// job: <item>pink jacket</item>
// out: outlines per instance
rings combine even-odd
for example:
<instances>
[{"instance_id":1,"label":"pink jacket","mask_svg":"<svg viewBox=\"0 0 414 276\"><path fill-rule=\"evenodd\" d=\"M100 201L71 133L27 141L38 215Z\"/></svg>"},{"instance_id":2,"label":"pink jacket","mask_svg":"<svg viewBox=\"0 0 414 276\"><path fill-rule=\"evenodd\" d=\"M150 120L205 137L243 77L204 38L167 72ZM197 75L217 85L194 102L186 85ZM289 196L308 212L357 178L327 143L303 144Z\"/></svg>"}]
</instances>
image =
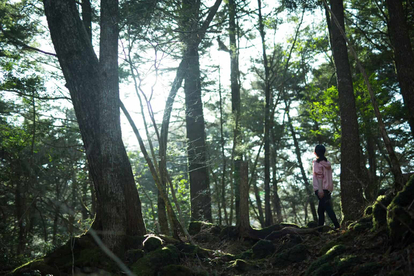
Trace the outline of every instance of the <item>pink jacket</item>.
<instances>
[{"instance_id":1,"label":"pink jacket","mask_svg":"<svg viewBox=\"0 0 414 276\"><path fill-rule=\"evenodd\" d=\"M313 185L314 191L317 191L319 188L317 179L322 179L322 188L323 190L327 190L331 192L333 191L333 187L332 172L331 163L326 161L320 161L319 163L314 160L313 163Z\"/></svg>"}]
</instances>

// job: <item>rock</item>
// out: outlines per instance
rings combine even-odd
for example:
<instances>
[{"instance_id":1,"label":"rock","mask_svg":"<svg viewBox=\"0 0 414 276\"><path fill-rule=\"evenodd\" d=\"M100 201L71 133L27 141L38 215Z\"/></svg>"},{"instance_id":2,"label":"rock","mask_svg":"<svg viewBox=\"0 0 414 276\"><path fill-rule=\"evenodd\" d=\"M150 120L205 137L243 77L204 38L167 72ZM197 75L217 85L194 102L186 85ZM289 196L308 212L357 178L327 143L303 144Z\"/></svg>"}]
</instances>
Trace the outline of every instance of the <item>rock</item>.
<instances>
[{"instance_id":1,"label":"rock","mask_svg":"<svg viewBox=\"0 0 414 276\"><path fill-rule=\"evenodd\" d=\"M231 262L230 268L233 268L240 272L246 272L254 269L255 268L254 265L253 265L246 261L244 260L238 259L236 260Z\"/></svg>"},{"instance_id":2,"label":"rock","mask_svg":"<svg viewBox=\"0 0 414 276\"><path fill-rule=\"evenodd\" d=\"M263 258L272 254L275 252L275 248L274 244L270 241L266 240L259 240L252 248L253 253L253 257L259 259L259 258Z\"/></svg>"},{"instance_id":3,"label":"rock","mask_svg":"<svg viewBox=\"0 0 414 276\"><path fill-rule=\"evenodd\" d=\"M412 206L414 201L414 174L404 187L402 191L400 191L388 206L387 209L387 226L389 233L390 237L394 244L400 242L404 240L410 243L414 241L414 237L411 231L414 229L414 214L412 210Z\"/></svg>"},{"instance_id":4,"label":"rock","mask_svg":"<svg viewBox=\"0 0 414 276\"><path fill-rule=\"evenodd\" d=\"M374 230L378 230L383 227L385 227L387 223L387 218L386 220L387 214L387 207L391 202L393 197L392 193L387 195L383 195L379 196L373 206L373 228Z\"/></svg>"},{"instance_id":5,"label":"rock","mask_svg":"<svg viewBox=\"0 0 414 276\"><path fill-rule=\"evenodd\" d=\"M131 266L131 270L137 275L144 276L151 276L155 275L161 268L168 265L177 264L179 260L179 252L177 248L173 245L168 245L165 247L156 249L156 250L148 253L142 258L140 259Z\"/></svg>"},{"instance_id":6,"label":"rock","mask_svg":"<svg viewBox=\"0 0 414 276\"><path fill-rule=\"evenodd\" d=\"M146 252L150 252L155 250L161 247L163 243L162 239L156 236L150 235L146 237L146 238L143 242L143 247Z\"/></svg>"},{"instance_id":7,"label":"rock","mask_svg":"<svg viewBox=\"0 0 414 276\"><path fill-rule=\"evenodd\" d=\"M290 265L292 263L300 262L306 259L308 255L308 252L307 247L301 244L299 244L295 246L280 253L276 255L274 260L273 261L274 266L283 267Z\"/></svg>"},{"instance_id":8,"label":"rock","mask_svg":"<svg viewBox=\"0 0 414 276\"><path fill-rule=\"evenodd\" d=\"M200 246L193 245L189 243L180 243L182 244L177 244L176 246L180 253L187 257L191 257L206 258L211 257L209 256L213 253L210 250L199 247Z\"/></svg>"},{"instance_id":9,"label":"rock","mask_svg":"<svg viewBox=\"0 0 414 276\"><path fill-rule=\"evenodd\" d=\"M191 221L189 225L189 229L188 231L190 235L194 235L198 234L201 230L206 228L210 228L214 225L211 223L210 223L202 221Z\"/></svg>"},{"instance_id":10,"label":"rock","mask_svg":"<svg viewBox=\"0 0 414 276\"><path fill-rule=\"evenodd\" d=\"M324 269L329 270L327 273L330 271L328 265L332 267L332 263L335 257L339 256L345 252L346 248L344 245L335 245L322 256L312 263L306 271L304 276L325 275L332 275L330 274L323 274L325 270L321 270L321 269L323 265ZM316 274L317 269L318 271L322 274Z\"/></svg>"},{"instance_id":11,"label":"rock","mask_svg":"<svg viewBox=\"0 0 414 276\"><path fill-rule=\"evenodd\" d=\"M140 249L131 249L126 252L126 259L128 263L135 263L136 261L144 256L144 251Z\"/></svg>"}]
</instances>

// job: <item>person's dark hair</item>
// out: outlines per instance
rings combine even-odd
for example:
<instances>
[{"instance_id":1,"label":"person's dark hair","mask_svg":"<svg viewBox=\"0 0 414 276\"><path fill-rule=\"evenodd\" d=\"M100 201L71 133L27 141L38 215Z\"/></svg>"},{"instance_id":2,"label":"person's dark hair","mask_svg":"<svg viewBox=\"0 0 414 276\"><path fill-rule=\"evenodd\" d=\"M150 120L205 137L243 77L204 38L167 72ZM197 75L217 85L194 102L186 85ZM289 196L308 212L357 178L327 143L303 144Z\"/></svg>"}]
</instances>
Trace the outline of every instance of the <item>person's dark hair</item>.
<instances>
[{"instance_id":1,"label":"person's dark hair","mask_svg":"<svg viewBox=\"0 0 414 276\"><path fill-rule=\"evenodd\" d=\"M326 151L325 147L322 145L317 145L315 148L315 152L317 156L318 157L316 161L319 163L321 161L328 161L326 157L324 155Z\"/></svg>"}]
</instances>

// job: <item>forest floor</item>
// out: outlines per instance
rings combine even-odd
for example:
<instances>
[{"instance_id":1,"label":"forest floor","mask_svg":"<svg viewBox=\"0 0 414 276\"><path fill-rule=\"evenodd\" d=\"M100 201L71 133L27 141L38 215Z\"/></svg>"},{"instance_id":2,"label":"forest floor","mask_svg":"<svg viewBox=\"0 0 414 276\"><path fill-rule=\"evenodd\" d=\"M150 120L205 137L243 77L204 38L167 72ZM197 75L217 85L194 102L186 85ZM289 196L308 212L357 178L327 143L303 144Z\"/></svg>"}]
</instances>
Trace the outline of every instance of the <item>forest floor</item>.
<instances>
[{"instance_id":1,"label":"forest floor","mask_svg":"<svg viewBox=\"0 0 414 276\"><path fill-rule=\"evenodd\" d=\"M401 192L395 195L391 193L379 197L374 204L366 209L364 217L348 225L346 230L334 230L328 226L320 227L300 227L290 224L278 224L259 230L244 231L241 236L238 228L233 226L223 227L203 222L194 222L190 224L189 230L193 244L161 235L147 235L143 237L129 237L127 243L130 249L123 260L125 267L121 268L99 248L88 234L69 241L63 246L43 257L32 261L7 274L12 275L79 275L95 275L180 276L252 275L309 276L354 275L371 276L375 275L400 276L414 275L413 259L414 253L414 175Z\"/></svg>"}]
</instances>

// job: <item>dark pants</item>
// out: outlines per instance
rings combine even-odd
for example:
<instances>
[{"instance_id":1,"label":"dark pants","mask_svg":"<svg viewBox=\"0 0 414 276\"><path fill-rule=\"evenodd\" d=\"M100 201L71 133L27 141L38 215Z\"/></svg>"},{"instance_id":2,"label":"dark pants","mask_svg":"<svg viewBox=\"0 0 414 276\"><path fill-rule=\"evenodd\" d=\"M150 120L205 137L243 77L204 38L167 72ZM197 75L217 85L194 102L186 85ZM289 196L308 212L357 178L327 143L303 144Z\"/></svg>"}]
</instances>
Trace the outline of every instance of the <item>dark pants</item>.
<instances>
[{"instance_id":1,"label":"dark pants","mask_svg":"<svg viewBox=\"0 0 414 276\"><path fill-rule=\"evenodd\" d=\"M331 193L327 190L323 190L324 192L324 197L319 199L318 192L319 191L315 191L316 196L317 196L319 201L318 208L318 212L319 220L318 225L320 226L324 225L325 219L325 210L334 224L335 228L339 228L340 226L337 219L332 207L331 198Z\"/></svg>"}]
</instances>

